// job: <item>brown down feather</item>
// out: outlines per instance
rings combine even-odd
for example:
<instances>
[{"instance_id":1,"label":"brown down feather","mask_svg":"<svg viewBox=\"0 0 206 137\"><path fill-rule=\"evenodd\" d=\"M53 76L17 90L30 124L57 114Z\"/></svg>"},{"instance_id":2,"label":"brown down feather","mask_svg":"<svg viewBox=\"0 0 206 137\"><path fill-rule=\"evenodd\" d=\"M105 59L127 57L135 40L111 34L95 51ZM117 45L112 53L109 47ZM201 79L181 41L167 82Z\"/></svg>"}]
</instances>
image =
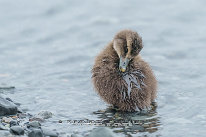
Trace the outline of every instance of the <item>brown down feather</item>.
<instances>
[{"instance_id":1,"label":"brown down feather","mask_svg":"<svg viewBox=\"0 0 206 137\"><path fill-rule=\"evenodd\" d=\"M104 101L118 108L119 110L132 112L133 111L145 109L150 107L151 103L155 100L157 92L157 81L150 66L140 57L139 53L143 46L141 37L135 32L130 30L123 30L118 33L113 39L122 39L127 45L132 43L135 38L139 46L139 51L135 54L131 56L131 60L128 66L127 74L138 71L142 73L144 77L142 77L135 75L135 77L139 83L144 83L140 85L140 88L135 87L133 82L131 85L131 91L129 97L127 90L128 90L128 86L126 82L123 77L126 73L121 73L119 70L119 57L117 53L113 47L113 42L114 40L107 45L96 58L92 71L92 80L94 87L96 91ZM132 47L128 47L128 49Z\"/></svg>"}]
</instances>

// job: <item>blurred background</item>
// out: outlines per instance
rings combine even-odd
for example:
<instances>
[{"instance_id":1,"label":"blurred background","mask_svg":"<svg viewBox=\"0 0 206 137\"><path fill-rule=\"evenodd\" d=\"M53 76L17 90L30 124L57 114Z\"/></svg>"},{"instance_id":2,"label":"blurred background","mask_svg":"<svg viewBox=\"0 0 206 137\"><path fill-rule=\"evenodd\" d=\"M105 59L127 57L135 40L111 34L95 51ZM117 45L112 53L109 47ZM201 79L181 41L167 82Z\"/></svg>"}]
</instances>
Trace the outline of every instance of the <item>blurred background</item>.
<instances>
[{"instance_id":1,"label":"blurred background","mask_svg":"<svg viewBox=\"0 0 206 137\"><path fill-rule=\"evenodd\" d=\"M119 128L110 128L119 136L201 136L205 136L206 130L206 108L205 101L206 93L205 89L206 71L206 51L205 47L206 43L206 0L149 0L145 1L135 0L128 1L124 0L106 0L102 1L90 0L85 1L75 0L63 0L59 1L51 0L37 0L33 1L23 0L14 1L10 0L0 0L0 87L15 86L16 88L12 90L0 90L2 96L9 97L13 100L20 103L22 109L32 114L36 114L42 110L47 110L52 112L54 116L42 125L55 129L60 132L62 136L70 135L75 132L81 135L86 135L96 126L72 126L66 123L59 124L51 122L59 119L64 120L85 119L98 120L102 117L93 113L99 110L106 109L108 106L99 97L94 91L91 81L91 70L95 57L113 37L117 32L123 29L131 29L138 32L143 38L144 47L141 53L142 57L151 65L159 82L158 97L157 102L158 106L154 116L145 118L154 121L154 125L140 132L132 132L136 129Z\"/></svg>"}]
</instances>

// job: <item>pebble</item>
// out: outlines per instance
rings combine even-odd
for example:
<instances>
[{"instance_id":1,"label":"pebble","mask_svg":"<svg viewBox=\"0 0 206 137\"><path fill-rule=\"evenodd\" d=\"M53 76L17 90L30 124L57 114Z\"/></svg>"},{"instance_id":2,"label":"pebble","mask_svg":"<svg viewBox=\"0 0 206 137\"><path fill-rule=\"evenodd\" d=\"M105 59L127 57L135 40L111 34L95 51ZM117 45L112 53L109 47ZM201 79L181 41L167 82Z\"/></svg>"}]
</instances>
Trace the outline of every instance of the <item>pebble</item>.
<instances>
[{"instance_id":1,"label":"pebble","mask_svg":"<svg viewBox=\"0 0 206 137\"><path fill-rule=\"evenodd\" d=\"M41 127L41 124L37 121L33 121L29 123L29 126L32 127L37 128Z\"/></svg>"},{"instance_id":2,"label":"pebble","mask_svg":"<svg viewBox=\"0 0 206 137\"><path fill-rule=\"evenodd\" d=\"M10 123L10 127L15 126L19 125L17 124L19 123L15 120L12 120L8 123Z\"/></svg>"},{"instance_id":3,"label":"pebble","mask_svg":"<svg viewBox=\"0 0 206 137\"><path fill-rule=\"evenodd\" d=\"M13 115L17 113L17 107L13 102L9 101L4 98L0 96L0 116L11 115Z\"/></svg>"},{"instance_id":4,"label":"pebble","mask_svg":"<svg viewBox=\"0 0 206 137\"><path fill-rule=\"evenodd\" d=\"M88 137L116 137L114 133L113 133L111 129L104 127L100 127L96 129L95 129L90 133Z\"/></svg>"},{"instance_id":5,"label":"pebble","mask_svg":"<svg viewBox=\"0 0 206 137\"><path fill-rule=\"evenodd\" d=\"M28 137L43 137L43 134L41 129L33 129L30 133L29 131Z\"/></svg>"},{"instance_id":6,"label":"pebble","mask_svg":"<svg viewBox=\"0 0 206 137\"><path fill-rule=\"evenodd\" d=\"M55 131L50 130L45 128L42 128L42 129L44 136L57 137L58 137L58 133Z\"/></svg>"},{"instance_id":7,"label":"pebble","mask_svg":"<svg viewBox=\"0 0 206 137\"><path fill-rule=\"evenodd\" d=\"M10 128L10 124L5 124L4 126L9 129Z\"/></svg>"},{"instance_id":8,"label":"pebble","mask_svg":"<svg viewBox=\"0 0 206 137\"><path fill-rule=\"evenodd\" d=\"M43 111L41 112L37 115L43 118L43 119L47 119L52 117L52 113L48 111Z\"/></svg>"},{"instance_id":9,"label":"pebble","mask_svg":"<svg viewBox=\"0 0 206 137\"><path fill-rule=\"evenodd\" d=\"M13 137L13 135L11 135L11 133L7 130L2 131L0 133L0 137Z\"/></svg>"},{"instance_id":10,"label":"pebble","mask_svg":"<svg viewBox=\"0 0 206 137\"><path fill-rule=\"evenodd\" d=\"M15 89L15 87L13 86L3 86L1 85L0 89L4 89L7 90L11 89Z\"/></svg>"},{"instance_id":11,"label":"pebble","mask_svg":"<svg viewBox=\"0 0 206 137\"><path fill-rule=\"evenodd\" d=\"M4 98L7 100L14 103L15 105L20 106L21 104L13 101L12 99L7 97L8 98Z\"/></svg>"},{"instance_id":12,"label":"pebble","mask_svg":"<svg viewBox=\"0 0 206 137\"><path fill-rule=\"evenodd\" d=\"M39 113L33 117L28 120L31 121L35 121L44 122L46 118L47 119L52 117L52 113L48 111L43 111Z\"/></svg>"},{"instance_id":13,"label":"pebble","mask_svg":"<svg viewBox=\"0 0 206 137\"><path fill-rule=\"evenodd\" d=\"M7 130L7 129L1 122L0 125L0 130Z\"/></svg>"},{"instance_id":14,"label":"pebble","mask_svg":"<svg viewBox=\"0 0 206 137\"><path fill-rule=\"evenodd\" d=\"M4 98L7 100L11 102L13 102L13 100L12 99L7 97L8 98Z\"/></svg>"},{"instance_id":15,"label":"pebble","mask_svg":"<svg viewBox=\"0 0 206 137\"><path fill-rule=\"evenodd\" d=\"M18 119L18 116L14 115L16 116L11 116L12 119Z\"/></svg>"},{"instance_id":16,"label":"pebble","mask_svg":"<svg viewBox=\"0 0 206 137\"><path fill-rule=\"evenodd\" d=\"M20 126L13 126L10 128L10 132L15 135L24 135L24 129Z\"/></svg>"},{"instance_id":17,"label":"pebble","mask_svg":"<svg viewBox=\"0 0 206 137\"><path fill-rule=\"evenodd\" d=\"M17 114L18 118L23 119L27 117L27 114L23 113L19 114ZM28 115L29 117L29 114Z\"/></svg>"},{"instance_id":18,"label":"pebble","mask_svg":"<svg viewBox=\"0 0 206 137\"><path fill-rule=\"evenodd\" d=\"M30 122L35 121L44 122L45 120L43 118L33 117L29 119Z\"/></svg>"},{"instance_id":19,"label":"pebble","mask_svg":"<svg viewBox=\"0 0 206 137\"><path fill-rule=\"evenodd\" d=\"M10 123L10 121L14 120L10 117L6 118L8 117L3 117L2 120L2 122L6 123Z\"/></svg>"},{"instance_id":20,"label":"pebble","mask_svg":"<svg viewBox=\"0 0 206 137\"><path fill-rule=\"evenodd\" d=\"M73 134L72 133L71 137L83 137L81 135Z\"/></svg>"}]
</instances>

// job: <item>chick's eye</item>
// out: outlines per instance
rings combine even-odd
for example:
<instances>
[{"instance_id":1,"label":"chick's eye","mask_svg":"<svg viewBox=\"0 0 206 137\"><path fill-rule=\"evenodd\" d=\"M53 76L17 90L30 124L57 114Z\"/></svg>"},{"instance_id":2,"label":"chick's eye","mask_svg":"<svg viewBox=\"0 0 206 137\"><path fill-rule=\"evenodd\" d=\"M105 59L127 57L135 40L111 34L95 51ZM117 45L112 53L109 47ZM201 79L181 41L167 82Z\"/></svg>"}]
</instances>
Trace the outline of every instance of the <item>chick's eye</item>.
<instances>
[{"instance_id":1,"label":"chick's eye","mask_svg":"<svg viewBox=\"0 0 206 137\"><path fill-rule=\"evenodd\" d=\"M128 51L127 46L124 46L124 50L126 54Z\"/></svg>"},{"instance_id":2,"label":"chick's eye","mask_svg":"<svg viewBox=\"0 0 206 137\"><path fill-rule=\"evenodd\" d=\"M137 41L137 39L135 39L133 45L132 43L132 48L136 51L137 50L141 50L142 46L141 48L140 42Z\"/></svg>"},{"instance_id":3,"label":"chick's eye","mask_svg":"<svg viewBox=\"0 0 206 137\"><path fill-rule=\"evenodd\" d=\"M133 43L132 48L135 52L137 49L137 45L134 45Z\"/></svg>"}]
</instances>

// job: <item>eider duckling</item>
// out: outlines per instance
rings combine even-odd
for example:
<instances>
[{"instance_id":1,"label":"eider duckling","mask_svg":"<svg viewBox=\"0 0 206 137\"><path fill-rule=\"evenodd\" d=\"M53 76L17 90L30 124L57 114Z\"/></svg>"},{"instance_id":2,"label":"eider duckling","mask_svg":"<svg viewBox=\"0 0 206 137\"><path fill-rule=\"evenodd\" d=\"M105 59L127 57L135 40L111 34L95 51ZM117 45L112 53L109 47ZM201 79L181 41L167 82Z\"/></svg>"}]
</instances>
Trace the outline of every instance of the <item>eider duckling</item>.
<instances>
[{"instance_id":1,"label":"eider duckling","mask_svg":"<svg viewBox=\"0 0 206 137\"><path fill-rule=\"evenodd\" d=\"M140 57L139 53L143 47L142 40L138 33L130 30L123 30L116 34L112 42L109 43L106 47L96 58L95 63L92 70L92 80L95 89L104 101L112 105L122 111L127 111L131 112L144 110L150 108L151 104L152 104L156 97L157 89L157 81L153 73L151 68L148 63L147 63Z\"/></svg>"}]
</instances>

